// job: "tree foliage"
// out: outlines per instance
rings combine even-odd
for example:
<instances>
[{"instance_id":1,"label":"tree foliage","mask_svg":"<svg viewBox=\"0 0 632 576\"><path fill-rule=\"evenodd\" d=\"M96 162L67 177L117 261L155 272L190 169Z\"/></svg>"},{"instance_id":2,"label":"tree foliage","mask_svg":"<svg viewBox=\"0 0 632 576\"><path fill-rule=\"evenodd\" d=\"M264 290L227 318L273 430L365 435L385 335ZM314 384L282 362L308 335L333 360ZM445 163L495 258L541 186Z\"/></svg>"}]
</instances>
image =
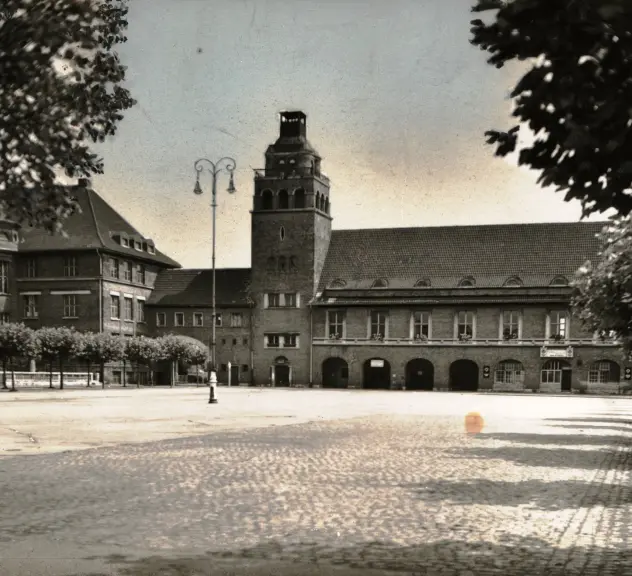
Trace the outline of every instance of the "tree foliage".
<instances>
[{"instance_id":1,"label":"tree foliage","mask_svg":"<svg viewBox=\"0 0 632 576\"><path fill-rule=\"evenodd\" d=\"M78 180L80 189L91 188L91 175L103 173L103 162L90 147L91 143L101 142L115 133L124 112L136 103L123 86L126 71L113 48L125 40L127 0L1 0L0 7L0 152L0 209L6 217L22 224L42 227L52 232L60 230L64 219L78 209L75 186L59 180L59 174Z\"/></svg>"},{"instance_id":2,"label":"tree foliage","mask_svg":"<svg viewBox=\"0 0 632 576\"><path fill-rule=\"evenodd\" d=\"M632 74L632 3L627 0L478 0L473 12L496 12L489 23L479 19L473 20L471 43L490 54L488 62L499 68L512 61L525 61L528 68L510 94L515 105L512 115L519 123L507 131L493 130L486 132L487 143L495 145L497 156L504 156L518 149L520 164L540 172L539 183L565 193L565 200L577 199L581 202L584 215L615 209L619 214L626 215L632 210L632 195L628 194L632 183ZM536 135L534 144L523 147L518 145L518 124L527 124Z\"/></svg>"},{"instance_id":3,"label":"tree foliage","mask_svg":"<svg viewBox=\"0 0 632 576\"><path fill-rule=\"evenodd\" d=\"M82 340L78 333L67 327L43 327L35 332L41 357L48 361L50 374L50 387L52 387L52 367L54 362L57 361L60 373L60 389L64 389L64 365L72 358L81 353Z\"/></svg>"},{"instance_id":4,"label":"tree foliage","mask_svg":"<svg viewBox=\"0 0 632 576\"><path fill-rule=\"evenodd\" d=\"M2 362L3 374L3 385L6 389L6 369L7 363L12 363L16 358L35 359L39 354L39 344L36 338L33 330L21 323L14 323L0 326L0 361ZM11 366L12 384L12 389L15 390L15 380L13 366Z\"/></svg>"}]
</instances>

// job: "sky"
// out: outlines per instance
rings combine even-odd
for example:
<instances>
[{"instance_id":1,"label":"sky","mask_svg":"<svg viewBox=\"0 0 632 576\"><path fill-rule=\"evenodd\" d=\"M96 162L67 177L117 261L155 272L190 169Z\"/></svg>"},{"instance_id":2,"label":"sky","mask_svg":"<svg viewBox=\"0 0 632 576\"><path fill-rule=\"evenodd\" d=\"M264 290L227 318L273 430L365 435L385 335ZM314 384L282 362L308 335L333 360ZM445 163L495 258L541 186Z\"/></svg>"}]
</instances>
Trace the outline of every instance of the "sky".
<instances>
[{"instance_id":1,"label":"sky","mask_svg":"<svg viewBox=\"0 0 632 576\"><path fill-rule=\"evenodd\" d=\"M580 204L563 202L563 195L536 185L537 174L493 155L494 147L485 144L484 130L511 126L509 93L521 71L516 64L499 70L485 63L487 54L469 44L472 0L130 0L128 42L117 49L128 70L126 83L139 105L127 112L117 134L98 149L105 161L105 174L95 179L95 189L144 235L186 268L211 267L210 175L202 175L203 196L193 195L195 159L233 156L237 163L235 196L224 193L229 180L220 177L217 216L217 267L250 267L250 213L253 190L253 169L263 167L265 148L278 138L279 110L303 110L307 115L307 137L323 158L322 166L332 183L330 198L334 229L398 227L524 222L579 221Z\"/></svg>"}]
</instances>

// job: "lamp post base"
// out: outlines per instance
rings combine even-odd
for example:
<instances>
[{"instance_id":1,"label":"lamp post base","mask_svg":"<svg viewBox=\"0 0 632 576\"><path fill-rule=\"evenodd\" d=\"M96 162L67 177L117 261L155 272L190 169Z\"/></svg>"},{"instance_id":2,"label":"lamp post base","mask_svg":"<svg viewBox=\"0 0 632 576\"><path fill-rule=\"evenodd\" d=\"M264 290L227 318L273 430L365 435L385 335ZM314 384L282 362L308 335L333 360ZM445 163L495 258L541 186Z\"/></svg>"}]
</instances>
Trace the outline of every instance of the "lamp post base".
<instances>
[{"instance_id":1,"label":"lamp post base","mask_svg":"<svg viewBox=\"0 0 632 576\"><path fill-rule=\"evenodd\" d=\"M214 398L210 399L208 403L211 404L217 404L218 402L218 400Z\"/></svg>"}]
</instances>

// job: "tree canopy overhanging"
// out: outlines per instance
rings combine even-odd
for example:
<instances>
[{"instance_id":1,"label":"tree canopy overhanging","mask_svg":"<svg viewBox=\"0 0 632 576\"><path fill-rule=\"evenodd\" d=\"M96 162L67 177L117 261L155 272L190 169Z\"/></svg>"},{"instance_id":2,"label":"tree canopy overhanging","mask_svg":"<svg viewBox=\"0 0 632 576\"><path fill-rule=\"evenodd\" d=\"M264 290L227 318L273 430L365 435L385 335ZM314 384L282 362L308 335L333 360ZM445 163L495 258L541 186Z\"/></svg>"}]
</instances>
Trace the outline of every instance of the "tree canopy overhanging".
<instances>
[{"instance_id":1,"label":"tree canopy overhanging","mask_svg":"<svg viewBox=\"0 0 632 576\"><path fill-rule=\"evenodd\" d=\"M565 200L580 200L584 216L613 209L622 216L632 211L632 132L632 2L626 0L479 0L473 8L474 12L496 12L491 21L473 20L471 43L490 54L488 62L499 68L511 61L524 61L529 67L510 94L515 105L512 115L518 123L507 130L489 130L486 134L488 143L496 146L496 155L503 156L518 150L520 164L540 172L539 183L565 193ZM518 124L526 124L536 135L536 141L530 146L518 147Z\"/></svg>"},{"instance_id":2,"label":"tree canopy overhanging","mask_svg":"<svg viewBox=\"0 0 632 576\"><path fill-rule=\"evenodd\" d=\"M42 227L52 232L62 229L63 220L78 209L75 186L91 188L91 175L103 173L103 162L91 148L91 143L101 142L115 133L124 111L136 104L128 90L124 88L125 70L114 49L115 45L126 42L127 0L0 0L0 183L0 214L20 224ZM59 180L60 173L80 183Z\"/></svg>"}]
</instances>

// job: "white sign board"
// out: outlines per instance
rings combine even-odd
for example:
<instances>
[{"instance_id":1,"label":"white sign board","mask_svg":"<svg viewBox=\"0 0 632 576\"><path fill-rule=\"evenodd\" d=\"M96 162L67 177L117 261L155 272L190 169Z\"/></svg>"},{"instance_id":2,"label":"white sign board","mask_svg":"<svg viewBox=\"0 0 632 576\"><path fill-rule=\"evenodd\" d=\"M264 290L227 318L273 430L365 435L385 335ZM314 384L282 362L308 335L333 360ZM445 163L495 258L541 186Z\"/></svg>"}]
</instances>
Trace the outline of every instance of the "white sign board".
<instances>
[{"instance_id":1,"label":"white sign board","mask_svg":"<svg viewBox=\"0 0 632 576\"><path fill-rule=\"evenodd\" d=\"M571 346L564 348L548 348L544 345L540 350L540 358L573 358L574 352Z\"/></svg>"},{"instance_id":2,"label":"white sign board","mask_svg":"<svg viewBox=\"0 0 632 576\"><path fill-rule=\"evenodd\" d=\"M383 368L384 366L384 360L378 359L372 359L370 362L370 367L375 368Z\"/></svg>"}]
</instances>

